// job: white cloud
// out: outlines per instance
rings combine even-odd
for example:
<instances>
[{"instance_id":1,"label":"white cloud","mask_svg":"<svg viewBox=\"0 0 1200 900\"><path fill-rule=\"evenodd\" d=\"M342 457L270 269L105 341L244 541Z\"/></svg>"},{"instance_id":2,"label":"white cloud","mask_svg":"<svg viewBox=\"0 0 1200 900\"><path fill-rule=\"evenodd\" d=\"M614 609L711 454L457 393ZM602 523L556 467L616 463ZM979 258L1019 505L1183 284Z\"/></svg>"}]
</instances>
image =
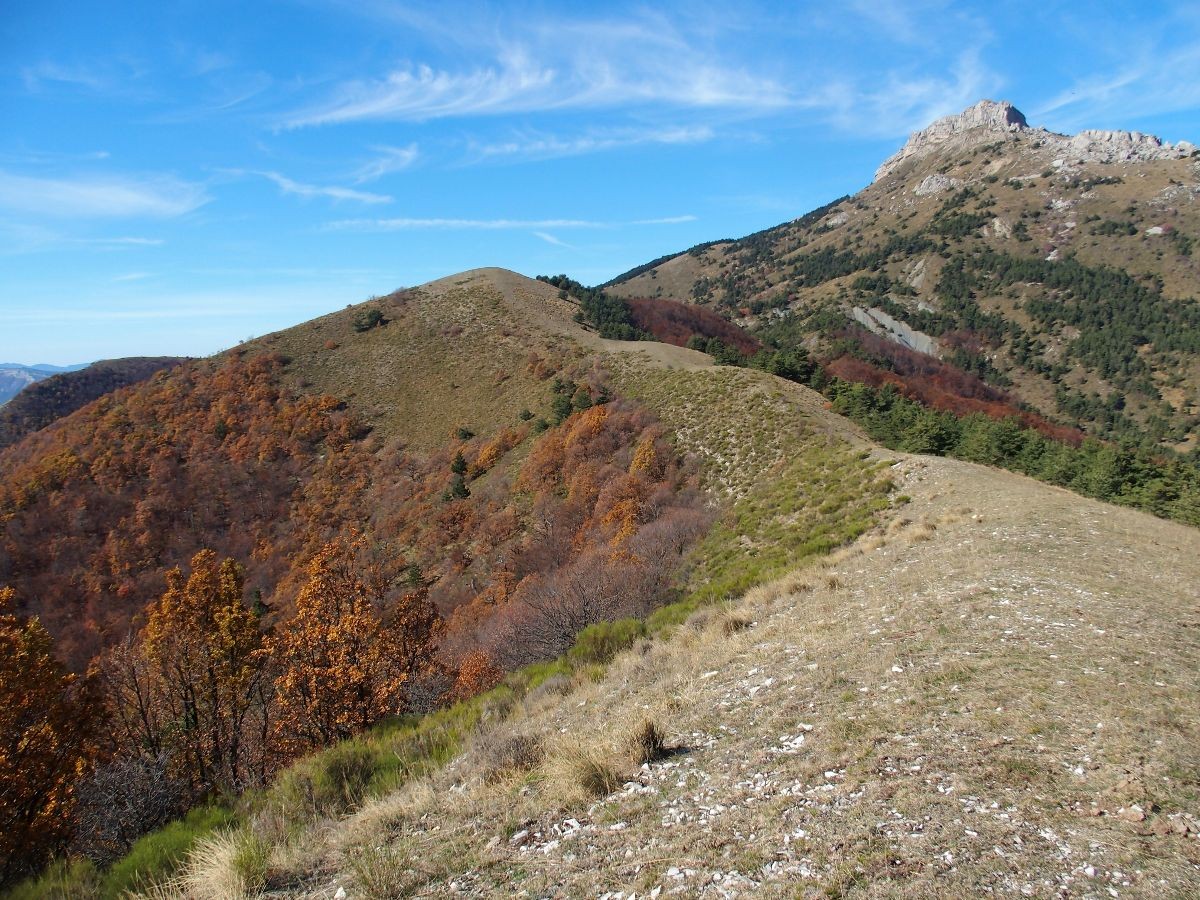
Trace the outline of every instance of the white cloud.
<instances>
[{"instance_id":1,"label":"white cloud","mask_svg":"<svg viewBox=\"0 0 1200 900\"><path fill-rule=\"evenodd\" d=\"M712 128L706 126L688 127L638 129L623 128L572 137L544 136L519 136L511 140L478 145L473 148L473 155L479 159L500 158L542 159L579 155L646 144L658 144L673 145L701 143L712 139L714 135Z\"/></svg>"},{"instance_id":2,"label":"white cloud","mask_svg":"<svg viewBox=\"0 0 1200 900\"><path fill-rule=\"evenodd\" d=\"M1170 52L1153 39L1132 40L1124 49L1121 60L1083 77L1036 108L1033 113L1038 117L1052 117L1056 127L1072 130L1082 127L1116 127L1114 123L1146 116L1167 114L1196 109L1200 104L1200 45L1192 44ZM1194 140L1194 133L1178 136Z\"/></svg>"},{"instance_id":3,"label":"white cloud","mask_svg":"<svg viewBox=\"0 0 1200 900\"><path fill-rule=\"evenodd\" d=\"M285 193L305 197L325 197L335 200L348 200L368 204L383 204L392 202L392 197L385 195L366 192L335 186L316 186L297 182L276 172L264 171L256 173L273 182Z\"/></svg>"},{"instance_id":4,"label":"white cloud","mask_svg":"<svg viewBox=\"0 0 1200 900\"><path fill-rule=\"evenodd\" d=\"M981 60L981 52L994 38L986 18L942 0L854 0L850 5L797 16L748 7L734 19L710 8L689 9L685 17L643 11L623 18L517 17L503 14L455 20L453 29L435 15L370 2L353 10L418 34L432 46L429 57L401 60L377 77L342 81L317 100L281 118L280 126L291 128L363 121L423 122L436 119L610 111L646 122L646 113L708 120L678 128L622 127L570 136L524 134L472 144L467 161L570 156L641 143L695 143L713 138L713 126L760 117L824 120L844 132L870 138L897 137L997 92L1005 82Z\"/></svg>"},{"instance_id":5,"label":"white cloud","mask_svg":"<svg viewBox=\"0 0 1200 900\"><path fill-rule=\"evenodd\" d=\"M162 239L130 236L98 237L73 237L39 225L0 221L0 255L15 255L51 251L66 248L81 248L108 251L160 246L166 242Z\"/></svg>"},{"instance_id":6,"label":"white cloud","mask_svg":"<svg viewBox=\"0 0 1200 900\"><path fill-rule=\"evenodd\" d=\"M680 215L675 216L636 220L630 223L633 225L661 225L682 224L696 221L697 217L693 215Z\"/></svg>"},{"instance_id":7,"label":"white cloud","mask_svg":"<svg viewBox=\"0 0 1200 900\"><path fill-rule=\"evenodd\" d=\"M106 177L48 178L21 176L0 171L0 207L40 215L67 217L147 217L162 218L180 216L208 202L209 198L201 185L183 181L171 176L153 175L138 177Z\"/></svg>"},{"instance_id":8,"label":"white cloud","mask_svg":"<svg viewBox=\"0 0 1200 900\"><path fill-rule=\"evenodd\" d=\"M140 281L152 277L150 273L144 272L132 272L112 277L112 282L127 282Z\"/></svg>"},{"instance_id":9,"label":"white cloud","mask_svg":"<svg viewBox=\"0 0 1200 900\"><path fill-rule=\"evenodd\" d=\"M374 159L360 166L353 176L354 183L359 184L375 180L385 175L406 169L414 163L419 156L418 146L414 143L405 147L375 146L370 148L379 155Z\"/></svg>"},{"instance_id":10,"label":"white cloud","mask_svg":"<svg viewBox=\"0 0 1200 900\"><path fill-rule=\"evenodd\" d=\"M326 224L324 230L341 231L359 231L368 232L414 230L527 230L546 240L547 236L537 233L555 229L604 229L628 226L679 224L696 220L694 216L686 215L639 220L628 222L608 222L573 219L543 219L537 220L515 219L415 218L362 219L337 220Z\"/></svg>"},{"instance_id":11,"label":"white cloud","mask_svg":"<svg viewBox=\"0 0 1200 900\"><path fill-rule=\"evenodd\" d=\"M435 67L423 62L405 61L380 78L349 81L338 85L328 97L284 118L284 127L299 127L367 120L423 121L441 118L652 105L731 109L740 112L783 108L793 101L789 90L774 79L722 60L711 43L683 35L662 16L624 22L594 21L546 21L523 27L519 38L492 35L485 46L475 46L463 58L476 59L484 52L491 60L481 65Z\"/></svg>"},{"instance_id":12,"label":"white cloud","mask_svg":"<svg viewBox=\"0 0 1200 900\"><path fill-rule=\"evenodd\" d=\"M327 230L367 231L391 231L436 229L459 230L542 230L550 228L605 228L605 223L583 220L559 219L531 220L504 219L414 218L390 218L386 219L359 219L335 221L327 224Z\"/></svg>"},{"instance_id":13,"label":"white cloud","mask_svg":"<svg viewBox=\"0 0 1200 900\"><path fill-rule=\"evenodd\" d=\"M543 231L533 231L533 235L551 245L563 248L571 249L575 249L572 245L565 242L551 234Z\"/></svg>"},{"instance_id":14,"label":"white cloud","mask_svg":"<svg viewBox=\"0 0 1200 900\"><path fill-rule=\"evenodd\" d=\"M99 92L108 88L110 79L91 68L79 65L67 65L50 61L44 61L34 65L23 67L21 71L21 78L27 90L38 91L48 84L57 83Z\"/></svg>"},{"instance_id":15,"label":"white cloud","mask_svg":"<svg viewBox=\"0 0 1200 900\"><path fill-rule=\"evenodd\" d=\"M923 128L938 118L961 111L984 97L993 96L997 100L1004 80L981 62L977 49L968 49L960 53L949 71L930 74L913 71L892 71L873 79L869 88L850 82L831 82L824 90L824 95L811 101L814 107L827 110L834 125L846 131L871 137L892 137Z\"/></svg>"},{"instance_id":16,"label":"white cloud","mask_svg":"<svg viewBox=\"0 0 1200 900\"><path fill-rule=\"evenodd\" d=\"M165 244L164 240L156 238L132 237L115 237L111 238L80 238L72 239L73 243L88 245L121 247L119 246L159 246Z\"/></svg>"}]
</instances>

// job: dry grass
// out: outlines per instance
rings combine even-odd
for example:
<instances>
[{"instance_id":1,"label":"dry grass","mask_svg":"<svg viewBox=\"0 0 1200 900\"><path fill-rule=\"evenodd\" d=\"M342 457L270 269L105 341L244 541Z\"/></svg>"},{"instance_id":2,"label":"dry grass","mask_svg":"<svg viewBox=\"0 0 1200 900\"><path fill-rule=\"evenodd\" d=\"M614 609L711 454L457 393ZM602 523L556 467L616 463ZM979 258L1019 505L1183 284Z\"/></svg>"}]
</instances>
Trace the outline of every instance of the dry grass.
<instances>
[{"instance_id":1,"label":"dry grass","mask_svg":"<svg viewBox=\"0 0 1200 900\"><path fill-rule=\"evenodd\" d=\"M218 832L197 841L179 874L168 882L150 886L134 895L145 900L239 900L261 896L266 885L270 850L266 843L251 830L236 829Z\"/></svg>"},{"instance_id":2,"label":"dry grass","mask_svg":"<svg viewBox=\"0 0 1200 900\"><path fill-rule=\"evenodd\" d=\"M607 747L595 744L591 740L575 738L559 745L548 758L544 771L543 794L556 805L567 807L613 793L622 785L623 777L620 766L623 761L620 755Z\"/></svg>"},{"instance_id":3,"label":"dry grass","mask_svg":"<svg viewBox=\"0 0 1200 900\"><path fill-rule=\"evenodd\" d=\"M347 308L246 344L246 350L277 352L289 356L288 376L297 387L338 397L371 424L383 440L399 437L417 450L442 446L453 429L463 425L484 436L517 423L521 410L545 411L549 402L548 385L526 366L531 352L560 363L581 354L585 332L571 321L574 307L557 300L557 290L502 270L479 270ZM360 310L372 307L381 309L389 323L358 334L351 323Z\"/></svg>"},{"instance_id":4,"label":"dry grass","mask_svg":"<svg viewBox=\"0 0 1200 900\"><path fill-rule=\"evenodd\" d=\"M527 734L506 734L497 730L490 730L479 735L476 740L476 751L482 758L483 778L486 783L494 783L515 777L523 777L540 765L545 755L541 738Z\"/></svg>"},{"instance_id":5,"label":"dry grass","mask_svg":"<svg viewBox=\"0 0 1200 900\"><path fill-rule=\"evenodd\" d=\"M635 765L643 765L659 761L669 754L664 733L654 721L648 718L642 720L635 728L628 741L628 749Z\"/></svg>"},{"instance_id":6,"label":"dry grass","mask_svg":"<svg viewBox=\"0 0 1200 900\"><path fill-rule=\"evenodd\" d=\"M702 896L749 892L767 896L956 897L992 894L1147 897L1196 895L1200 862L1197 783L1200 740L1196 635L1177 624L1200 616L1187 586L1200 580L1200 538L1185 528L1086 500L1065 508L1059 494L1006 474L939 459L905 464L922 468L910 514L918 524L880 530L829 561L754 590L737 607L706 609L670 639L615 658L602 682L580 684L567 696L522 712L510 733L541 735L547 757L524 778L485 782L477 758L458 760L423 786L421 802L388 798L369 805L320 850L349 881L403 859L421 861L421 895L508 893L592 895L624 886ZM754 621L755 628L726 630L730 616ZM666 755L662 721L671 721L672 752ZM949 485L970 507L950 507ZM366 846L392 851L361 855Z\"/></svg>"}]
</instances>

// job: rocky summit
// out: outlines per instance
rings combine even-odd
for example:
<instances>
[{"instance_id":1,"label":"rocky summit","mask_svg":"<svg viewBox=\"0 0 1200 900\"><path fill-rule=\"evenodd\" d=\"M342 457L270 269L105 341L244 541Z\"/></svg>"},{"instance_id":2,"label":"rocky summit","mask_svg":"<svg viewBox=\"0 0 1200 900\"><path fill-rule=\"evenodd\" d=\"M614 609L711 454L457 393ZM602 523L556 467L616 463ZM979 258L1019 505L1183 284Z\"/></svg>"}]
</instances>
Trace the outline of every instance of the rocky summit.
<instances>
[{"instance_id":1,"label":"rocky summit","mask_svg":"<svg viewBox=\"0 0 1200 900\"><path fill-rule=\"evenodd\" d=\"M908 162L941 152L953 152L1000 140L1030 139L1032 149L1044 149L1063 161L1110 163L1129 161L1146 161L1187 157L1197 148L1189 142L1168 143L1152 135L1128 131L1085 130L1074 136L1053 133L1043 128L1030 127L1024 114L1010 102L984 99L960 113L938 119L928 127L912 134L902 148L879 167L875 176L876 183L895 174Z\"/></svg>"}]
</instances>

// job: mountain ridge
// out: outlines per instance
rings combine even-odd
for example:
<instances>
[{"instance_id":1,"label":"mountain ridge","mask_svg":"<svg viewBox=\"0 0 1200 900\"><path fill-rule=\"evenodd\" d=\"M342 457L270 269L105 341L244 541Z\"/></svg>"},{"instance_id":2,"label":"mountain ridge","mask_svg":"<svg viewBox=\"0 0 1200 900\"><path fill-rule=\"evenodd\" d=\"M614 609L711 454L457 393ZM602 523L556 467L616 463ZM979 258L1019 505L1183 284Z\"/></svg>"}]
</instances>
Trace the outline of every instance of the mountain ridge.
<instances>
[{"instance_id":1,"label":"mountain ridge","mask_svg":"<svg viewBox=\"0 0 1200 900\"><path fill-rule=\"evenodd\" d=\"M760 336L787 330L811 351L828 355L841 346L877 368L901 365L866 351L857 336L871 330L897 345L919 341L940 361L983 379L1043 417L1104 439L1141 440L1186 451L1196 447L1200 393L1200 269L1193 248L1200 237L1200 168L1188 143L1169 145L1137 133L1082 132L1071 139L1027 126L1012 104L985 101L916 133L885 167L888 173L857 193L799 218L739 239L707 243L633 270L605 287L623 298L656 297L711 306Z\"/></svg>"}]
</instances>

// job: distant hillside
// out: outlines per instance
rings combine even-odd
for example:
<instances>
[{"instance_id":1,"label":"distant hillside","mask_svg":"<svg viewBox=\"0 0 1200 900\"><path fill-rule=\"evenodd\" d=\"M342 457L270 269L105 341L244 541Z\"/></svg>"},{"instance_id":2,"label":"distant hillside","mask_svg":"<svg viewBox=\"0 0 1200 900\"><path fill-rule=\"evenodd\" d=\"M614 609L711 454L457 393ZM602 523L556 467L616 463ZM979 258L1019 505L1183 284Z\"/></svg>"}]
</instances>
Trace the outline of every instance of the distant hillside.
<instances>
[{"instance_id":1,"label":"distant hillside","mask_svg":"<svg viewBox=\"0 0 1200 900\"><path fill-rule=\"evenodd\" d=\"M88 364L82 364L71 366L57 366L46 364L27 365L16 363L0 363L0 406L2 406L26 386L58 373L71 372L84 368Z\"/></svg>"},{"instance_id":2,"label":"distant hillside","mask_svg":"<svg viewBox=\"0 0 1200 900\"><path fill-rule=\"evenodd\" d=\"M916 133L863 191L786 224L737 240L713 242L634 270L610 283L609 292L627 297L658 297L713 306L772 345L805 345L877 386L898 375L913 391L947 396L944 383L973 381L972 395L986 387L1049 419L1103 437L1189 449L1200 445L1200 251L1200 163L1191 144L1170 145L1139 133L1084 132L1071 138L1030 127L1010 104L985 102ZM916 370L905 353L914 350L944 362L942 383Z\"/></svg>"},{"instance_id":3,"label":"distant hillside","mask_svg":"<svg viewBox=\"0 0 1200 900\"><path fill-rule=\"evenodd\" d=\"M0 408L0 449L14 444L30 433L46 426L113 390L144 380L156 372L178 365L183 360L173 357L135 357L101 361L80 369L67 368L31 383L15 397Z\"/></svg>"},{"instance_id":4,"label":"distant hillside","mask_svg":"<svg viewBox=\"0 0 1200 900\"><path fill-rule=\"evenodd\" d=\"M23 366L7 364L0 366L0 405L5 404L26 387L42 379L49 377L49 373Z\"/></svg>"}]
</instances>

